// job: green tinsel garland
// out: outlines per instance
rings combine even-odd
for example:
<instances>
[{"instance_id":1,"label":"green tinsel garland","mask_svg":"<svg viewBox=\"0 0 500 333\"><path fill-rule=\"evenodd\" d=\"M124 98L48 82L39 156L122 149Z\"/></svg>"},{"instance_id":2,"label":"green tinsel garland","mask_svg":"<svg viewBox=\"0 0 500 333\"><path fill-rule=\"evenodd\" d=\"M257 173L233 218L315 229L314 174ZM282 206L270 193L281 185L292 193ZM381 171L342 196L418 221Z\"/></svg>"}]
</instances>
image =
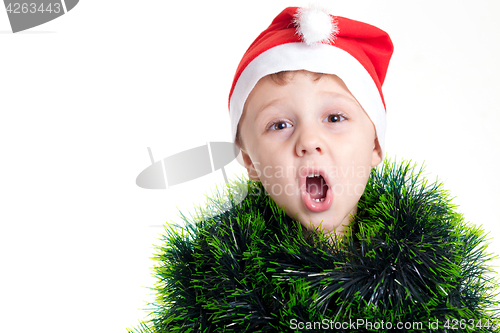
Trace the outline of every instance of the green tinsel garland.
<instances>
[{"instance_id":1,"label":"green tinsel garland","mask_svg":"<svg viewBox=\"0 0 500 333\"><path fill-rule=\"evenodd\" d=\"M300 224L287 216L266 193L259 181L239 180L231 184L230 197L237 196L244 187L248 187L248 195L241 203L226 211L231 202L218 195L210 199L197 218L184 218L186 225L182 231L168 226L155 259L159 262L153 271L158 279L155 289L157 296L151 315L135 332L338 332L397 331L394 326L390 331L387 323L423 323L399 330L409 332L498 332L498 303L494 294L498 284L487 264L492 255L486 254L485 234L482 230L464 221L462 216L455 212L448 194L439 183L428 183L422 176L422 171L408 162L393 163L387 162L373 171L359 204L355 222L341 239L330 240L320 232L304 232ZM352 322L364 321L365 325L353 329Z\"/></svg>"}]
</instances>

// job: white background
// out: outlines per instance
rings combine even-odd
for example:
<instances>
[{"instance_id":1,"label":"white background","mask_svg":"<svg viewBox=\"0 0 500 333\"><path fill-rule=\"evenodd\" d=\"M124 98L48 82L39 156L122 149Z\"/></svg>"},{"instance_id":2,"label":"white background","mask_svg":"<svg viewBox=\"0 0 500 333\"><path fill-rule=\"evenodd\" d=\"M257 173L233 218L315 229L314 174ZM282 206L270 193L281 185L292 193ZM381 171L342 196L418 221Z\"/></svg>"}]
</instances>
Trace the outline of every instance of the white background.
<instances>
[{"instance_id":1,"label":"white background","mask_svg":"<svg viewBox=\"0 0 500 333\"><path fill-rule=\"evenodd\" d=\"M159 244L160 225L167 221L178 221L176 207L184 211L203 201L203 194L223 180L221 172L165 190L144 190L135 185L136 176L151 163L146 147L151 147L156 160L213 141L230 141L227 98L236 66L247 47L283 8L289 5L304 5L306 1L167 1L83 0L69 13L53 21L22 33L12 34L6 13L0 9L0 224L0 332L125 332L126 327L134 326L147 314L142 310L152 298L149 288L156 282L151 275L153 244ZM368 22L389 32L396 47L384 87L388 113L387 156L411 159L420 164L425 161L429 178L441 177L466 219L482 225L494 238L500 234L498 207L500 202L498 157L500 141L499 92L500 64L500 1L346 1L327 1L333 14ZM244 172L234 161L227 169L230 174ZM497 240L490 249L500 254L500 246Z\"/></svg>"}]
</instances>

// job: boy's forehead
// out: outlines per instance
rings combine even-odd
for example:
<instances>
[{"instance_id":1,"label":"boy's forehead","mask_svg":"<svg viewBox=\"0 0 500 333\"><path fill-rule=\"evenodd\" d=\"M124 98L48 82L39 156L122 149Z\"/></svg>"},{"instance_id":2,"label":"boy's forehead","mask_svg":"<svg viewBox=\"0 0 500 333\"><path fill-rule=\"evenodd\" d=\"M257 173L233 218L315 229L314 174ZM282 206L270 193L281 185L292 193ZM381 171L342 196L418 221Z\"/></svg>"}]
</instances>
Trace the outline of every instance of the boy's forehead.
<instances>
[{"instance_id":1,"label":"boy's forehead","mask_svg":"<svg viewBox=\"0 0 500 333\"><path fill-rule=\"evenodd\" d=\"M287 86L297 81L297 74L307 78L314 82L318 82L318 90L315 92L328 97L354 102L359 106L358 102L349 90L342 79L340 79L337 75L312 72L303 70L299 71L288 71L267 75L259 80L248 96L243 109L242 120L250 103L257 101L258 107L257 113L261 113L265 109L270 106L279 105L287 101ZM318 81L324 81L321 83Z\"/></svg>"}]
</instances>

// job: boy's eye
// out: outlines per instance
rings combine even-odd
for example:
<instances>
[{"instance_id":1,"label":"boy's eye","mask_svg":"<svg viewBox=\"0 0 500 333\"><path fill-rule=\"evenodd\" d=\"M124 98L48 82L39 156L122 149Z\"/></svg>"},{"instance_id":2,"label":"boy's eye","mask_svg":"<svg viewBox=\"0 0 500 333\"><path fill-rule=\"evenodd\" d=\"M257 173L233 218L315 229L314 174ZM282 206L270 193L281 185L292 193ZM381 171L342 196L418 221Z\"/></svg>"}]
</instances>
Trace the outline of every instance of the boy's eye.
<instances>
[{"instance_id":1,"label":"boy's eye","mask_svg":"<svg viewBox=\"0 0 500 333\"><path fill-rule=\"evenodd\" d=\"M286 128L292 127L292 124L288 122L281 120L279 121L277 121L270 125L269 128L271 130L282 130Z\"/></svg>"},{"instance_id":2,"label":"boy's eye","mask_svg":"<svg viewBox=\"0 0 500 333\"><path fill-rule=\"evenodd\" d=\"M339 114L332 114L325 118L324 122L328 122L335 123L340 122L345 120L345 117Z\"/></svg>"}]
</instances>

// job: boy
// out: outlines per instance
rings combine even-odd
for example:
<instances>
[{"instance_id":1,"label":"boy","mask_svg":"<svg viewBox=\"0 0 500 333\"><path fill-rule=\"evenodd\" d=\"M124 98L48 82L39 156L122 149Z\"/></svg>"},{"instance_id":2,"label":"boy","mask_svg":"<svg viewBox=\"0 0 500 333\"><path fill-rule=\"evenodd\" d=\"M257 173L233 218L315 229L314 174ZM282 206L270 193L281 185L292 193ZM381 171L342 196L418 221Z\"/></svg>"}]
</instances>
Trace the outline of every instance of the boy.
<instances>
[{"instance_id":1,"label":"boy","mask_svg":"<svg viewBox=\"0 0 500 333\"><path fill-rule=\"evenodd\" d=\"M279 84L273 81L272 76L263 77L253 89L246 102L237 142L240 147L245 165L252 180L261 181L266 191L279 206L283 206L287 214L300 221L306 227L323 228L325 232L335 231L340 233L348 225L367 182L371 167L378 165L381 160L381 151L376 139L375 128L363 109L338 77L331 75L324 75L303 71L286 73L285 82Z\"/></svg>"},{"instance_id":2,"label":"boy","mask_svg":"<svg viewBox=\"0 0 500 333\"><path fill-rule=\"evenodd\" d=\"M279 206L283 206L288 215L296 218L305 226L322 227L325 232L342 232L355 210L368 179L370 169L381 162L383 141L385 130L385 110L381 88L393 48L391 40L386 33L370 25L341 18L335 18L318 9L308 9L287 8L275 19L269 28L260 35L245 54L237 70L230 97L230 113L233 129L236 144L240 147L245 165L252 180L261 180L266 191ZM272 79L277 75L281 75L281 82ZM280 123L283 128L270 128ZM323 77L316 73L326 73Z\"/></svg>"},{"instance_id":3,"label":"boy","mask_svg":"<svg viewBox=\"0 0 500 333\"><path fill-rule=\"evenodd\" d=\"M460 215L453 211L446 193L436 184L427 185L408 163L392 166L386 163L376 172L370 170L382 162L384 151L385 107L381 88L392 52L392 43L386 33L370 25L330 15L320 10L290 7L284 10L247 50L236 72L229 103L233 137L241 150L244 164L252 181L235 182L230 195L237 195L239 186L249 186L249 194L240 204L226 212L220 199L212 200L206 210L221 211L214 218L197 220L187 226L187 236L169 230L158 256L161 265L155 269L160 280L153 318L141 330L153 332L180 331L278 332L299 330L345 332L405 330L446 331L458 327L465 331L495 331L494 315L486 308L497 305L491 295L495 282L485 275L487 257L482 254L482 233L464 223Z\"/></svg>"}]
</instances>

